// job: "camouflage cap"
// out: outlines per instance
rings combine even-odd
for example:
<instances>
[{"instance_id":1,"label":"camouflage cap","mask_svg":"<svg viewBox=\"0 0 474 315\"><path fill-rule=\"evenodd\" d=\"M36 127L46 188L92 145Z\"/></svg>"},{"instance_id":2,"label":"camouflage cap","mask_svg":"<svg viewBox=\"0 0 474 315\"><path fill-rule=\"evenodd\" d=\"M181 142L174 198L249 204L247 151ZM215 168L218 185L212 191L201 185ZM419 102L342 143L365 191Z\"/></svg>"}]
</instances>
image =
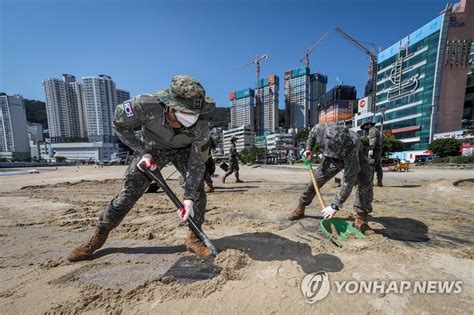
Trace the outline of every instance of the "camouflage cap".
<instances>
[{"instance_id":1,"label":"camouflage cap","mask_svg":"<svg viewBox=\"0 0 474 315\"><path fill-rule=\"evenodd\" d=\"M156 94L162 102L178 111L195 114L202 114L210 112L215 109L215 103L213 99L207 96L205 90L201 84L195 79L185 75L178 75L173 77L170 88L161 90Z\"/></svg>"},{"instance_id":2,"label":"camouflage cap","mask_svg":"<svg viewBox=\"0 0 474 315\"><path fill-rule=\"evenodd\" d=\"M325 128L324 135L324 146L322 146L322 152L324 156L326 156L337 159L341 159L347 156L354 149L355 145L349 132L348 128L340 125L330 125Z\"/></svg>"},{"instance_id":3,"label":"camouflage cap","mask_svg":"<svg viewBox=\"0 0 474 315\"><path fill-rule=\"evenodd\" d=\"M371 120L370 120L366 122L360 126L360 129L364 129L366 126L370 124L370 125L375 126L375 123Z\"/></svg>"}]
</instances>

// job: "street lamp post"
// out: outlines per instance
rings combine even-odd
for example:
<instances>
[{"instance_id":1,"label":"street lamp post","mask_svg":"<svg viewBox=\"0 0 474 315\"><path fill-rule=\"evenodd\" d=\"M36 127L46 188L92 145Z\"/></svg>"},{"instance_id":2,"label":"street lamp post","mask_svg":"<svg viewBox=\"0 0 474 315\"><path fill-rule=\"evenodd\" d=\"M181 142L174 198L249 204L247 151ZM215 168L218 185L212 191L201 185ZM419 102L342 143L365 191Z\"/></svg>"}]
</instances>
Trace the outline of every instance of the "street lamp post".
<instances>
[{"instance_id":1,"label":"street lamp post","mask_svg":"<svg viewBox=\"0 0 474 315\"><path fill-rule=\"evenodd\" d=\"M385 109L384 109L382 110L381 111L381 134L382 140L384 136L383 129L384 119Z\"/></svg>"}]
</instances>

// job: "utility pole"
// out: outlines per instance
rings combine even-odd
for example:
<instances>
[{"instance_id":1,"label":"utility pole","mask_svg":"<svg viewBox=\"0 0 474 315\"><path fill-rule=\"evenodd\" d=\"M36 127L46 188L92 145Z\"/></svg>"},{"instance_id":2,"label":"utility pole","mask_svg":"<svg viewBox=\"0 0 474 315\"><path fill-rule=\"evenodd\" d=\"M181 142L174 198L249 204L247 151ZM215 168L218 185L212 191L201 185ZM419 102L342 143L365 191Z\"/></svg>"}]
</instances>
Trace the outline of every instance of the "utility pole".
<instances>
[{"instance_id":1,"label":"utility pole","mask_svg":"<svg viewBox=\"0 0 474 315\"><path fill-rule=\"evenodd\" d=\"M381 132L380 130L382 141L384 136L383 129L384 122L385 116L384 118L385 110L386 109L382 109L381 112ZM374 122L375 124L375 121Z\"/></svg>"}]
</instances>

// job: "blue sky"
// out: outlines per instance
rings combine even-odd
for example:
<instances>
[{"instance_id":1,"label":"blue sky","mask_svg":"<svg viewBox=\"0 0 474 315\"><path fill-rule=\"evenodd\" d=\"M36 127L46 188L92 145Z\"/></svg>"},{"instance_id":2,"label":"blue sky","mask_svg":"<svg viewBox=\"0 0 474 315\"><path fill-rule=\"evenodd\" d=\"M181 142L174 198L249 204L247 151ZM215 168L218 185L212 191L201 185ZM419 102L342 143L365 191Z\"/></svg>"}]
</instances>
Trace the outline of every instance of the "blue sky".
<instances>
[{"instance_id":1,"label":"blue sky","mask_svg":"<svg viewBox=\"0 0 474 315\"><path fill-rule=\"evenodd\" d=\"M253 65L238 70L234 69L259 54L268 53L271 59L262 62L262 76L276 74L281 77L280 108L284 107L283 90L283 74L287 69L298 67L306 49L319 39L326 31L332 31L311 57L311 70L329 75L328 89L336 84L336 75L344 80L344 84L356 85L359 96L363 96L363 90L367 77L368 57L332 30L338 25L355 38L367 42L372 42L383 49L437 16L447 2L438 0L317 0L232 1L202 0L153 1L137 0L0 0L0 91L10 94L21 94L26 98L44 100L41 80L60 76L65 72L79 77L106 74L112 76L118 88L129 90L133 96L167 87L173 74L189 74L200 80L210 96L214 98L219 106L229 106L228 95L230 91L251 87L255 81L255 69Z\"/></svg>"}]
</instances>

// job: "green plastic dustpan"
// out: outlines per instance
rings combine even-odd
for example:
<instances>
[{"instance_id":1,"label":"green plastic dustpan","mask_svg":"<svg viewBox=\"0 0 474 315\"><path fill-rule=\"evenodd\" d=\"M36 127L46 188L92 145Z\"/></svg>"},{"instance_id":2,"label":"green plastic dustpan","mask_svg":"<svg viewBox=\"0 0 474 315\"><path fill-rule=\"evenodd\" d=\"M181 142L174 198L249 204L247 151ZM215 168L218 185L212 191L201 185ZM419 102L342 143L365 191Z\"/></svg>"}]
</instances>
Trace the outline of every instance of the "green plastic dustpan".
<instances>
[{"instance_id":1,"label":"green plastic dustpan","mask_svg":"<svg viewBox=\"0 0 474 315\"><path fill-rule=\"evenodd\" d=\"M347 235L354 234L358 238L365 238L365 235L346 221L346 220L342 218L335 217L331 219L322 219L320 222L320 226L324 235L330 239L336 246L342 247L341 240L348 240ZM337 233L338 237L334 237L334 233L333 232Z\"/></svg>"}]
</instances>

